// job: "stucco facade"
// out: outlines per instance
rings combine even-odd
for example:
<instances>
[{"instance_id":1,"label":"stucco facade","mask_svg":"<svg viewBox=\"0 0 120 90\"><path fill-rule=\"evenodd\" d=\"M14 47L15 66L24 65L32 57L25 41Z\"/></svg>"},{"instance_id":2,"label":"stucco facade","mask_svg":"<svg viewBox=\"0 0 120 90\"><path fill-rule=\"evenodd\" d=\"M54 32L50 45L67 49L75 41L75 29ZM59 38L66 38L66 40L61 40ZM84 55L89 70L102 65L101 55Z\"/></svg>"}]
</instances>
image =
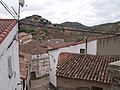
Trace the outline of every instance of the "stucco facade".
<instances>
[{"instance_id":1,"label":"stucco facade","mask_svg":"<svg viewBox=\"0 0 120 90\"><path fill-rule=\"evenodd\" d=\"M16 23L16 25L10 32L4 40L0 45L0 72L1 70L0 75L0 90L21 90L21 85L19 84L20 82L20 77L19 62L19 56L18 51L19 53L18 46L18 39L17 41L16 37L18 30L18 26Z\"/></svg>"},{"instance_id":2,"label":"stucco facade","mask_svg":"<svg viewBox=\"0 0 120 90\"><path fill-rule=\"evenodd\" d=\"M80 53L80 49L85 49L85 43L81 43L79 44L74 45L67 47L65 47L53 50L48 51L50 58L50 83L54 85L56 88L57 86L56 72L57 68L56 70L58 57L61 52L65 52L76 53ZM98 40L96 40L88 42L89 47L88 45L87 49L87 53L90 54L96 55L96 51L97 47L96 49L97 41Z\"/></svg>"},{"instance_id":3,"label":"stucco facade","mask_svg":"<svg viewBox=\"0 0 120 90\"><path fill-rule=\"evenodd\" d=\"M111 36L113 37L108 37L99 39L93 40L87 42L87 54L98 55L120 55L120 51L119 47L120 43L120 37ZM62 52L78 53L80 53L80 49L86 49L86 44L84 41L83 43L77 44L73 45L75 44L65 47L63 47L51 50L48 52L50 56L50 84L55 86L56 87L57 87L57 83L56 72L57 62L59 54Z\"/></svg>"},{"instance_id":4,"label":"stucco facade","mask_svg":"<svg viewBox=\"0 0 120 90\"><path fill-rule=\"evenodd\" d=\"M114 37L110 37L98 40L97 43L97 55L120 55L120 37L118 36Z\"/></svg>"},{"instance_id":5,"label":"stucco facade","mask_svg":"<svg viewBox=\"0 0 120 90\"><path fill-rule=\"evenodd\" d=\"M32 54L31 67L31 72L33 73L34 71L35 75L35 78L37 78L41 77L45 75L48 75L49 73L49 55L46 53L41 53L43 54L33 55Z\"/></svg>"}]
</instances>

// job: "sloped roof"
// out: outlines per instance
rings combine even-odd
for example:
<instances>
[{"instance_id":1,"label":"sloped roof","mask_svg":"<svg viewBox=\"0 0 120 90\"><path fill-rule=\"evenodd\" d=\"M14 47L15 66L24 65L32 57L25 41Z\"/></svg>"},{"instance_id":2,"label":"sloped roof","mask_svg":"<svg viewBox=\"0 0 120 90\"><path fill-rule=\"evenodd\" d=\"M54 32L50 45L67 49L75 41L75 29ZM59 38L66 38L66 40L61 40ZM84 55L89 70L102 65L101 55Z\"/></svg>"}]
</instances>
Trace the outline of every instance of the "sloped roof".
<instances>
[{"instance_id":1,"label":"sloped roof","mask_svg":"<svg viewBox=\"0 0 120 90\"><path fill-rule=\"evenodd\" d=\"M47 49L48 48L41 47L37 41L33 40L32 41L25 44L24 45L20 45L20 51L23 52L28 53L34 55L39 54L46 53Z\"/></svg>"},{"instance_id":2,"label":"sloped roof","mask_svg":"<svg viewBox=\"0 0 120 90\"><path fill-rule=\"evenodd\" d=\"M47 47L49 45L53 44L57 43L55 44L60 43L64 43L64 39L51 39L44 41L40 43L40 46Z\"/></svg>"},{"instance_id":3,"label":"sloped roof","mask_svg":"<svg viewBox=\"0 0 120 90\"><path fill-rule=\"evenodd\" d=\"M15 25L16 25L17 21L14 19L0 19L0 45L2 42L6 37Z\"/></svg>"},{"instance_id":4,"label":"sloped roof","mask_svg":"<svg viewBox=\"0 0 120 90\"><path fill-rule=\"evenodd\" d=\"M72 43L70 42L59 42L61 43L57 42L55 43L49 43L48 45L52 47L52 49L60 48L63 47L68 46Z\"/></svg>"},{"instance_id":5,"label":"sloped roof","mask_svg":"<svg viewBox=\"0 0 120 90\"><path fill-rule=\"evenodd\" d=\"M108 76L107 68L109 63L120 60L120 56L101 56L89 55L85 55L70 53L61 53L59 56L58 60L57 71L56 75L60 77L75 79L94 81L104 83L110 83L108 84L112 83L112 78L109 74Z\"/></svg>"}]
</instances>

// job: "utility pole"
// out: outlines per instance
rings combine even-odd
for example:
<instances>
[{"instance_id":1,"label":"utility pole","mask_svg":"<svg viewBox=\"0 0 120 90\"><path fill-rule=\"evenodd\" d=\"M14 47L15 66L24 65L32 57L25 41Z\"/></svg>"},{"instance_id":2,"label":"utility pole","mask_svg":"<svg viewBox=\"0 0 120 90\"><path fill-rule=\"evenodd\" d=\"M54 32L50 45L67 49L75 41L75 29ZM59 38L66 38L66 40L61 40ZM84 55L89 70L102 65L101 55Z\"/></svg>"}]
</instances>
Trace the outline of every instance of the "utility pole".
<instances>
[{"instance_id":1,"label":"utility pole","mask_svg":"<svg viewBox=\"0 0 120 90\"><path fill-rule=\"evenodd\" d=\"M87 54L87 36L85 36L85 54Z\"/></svg>"}]
</instances>

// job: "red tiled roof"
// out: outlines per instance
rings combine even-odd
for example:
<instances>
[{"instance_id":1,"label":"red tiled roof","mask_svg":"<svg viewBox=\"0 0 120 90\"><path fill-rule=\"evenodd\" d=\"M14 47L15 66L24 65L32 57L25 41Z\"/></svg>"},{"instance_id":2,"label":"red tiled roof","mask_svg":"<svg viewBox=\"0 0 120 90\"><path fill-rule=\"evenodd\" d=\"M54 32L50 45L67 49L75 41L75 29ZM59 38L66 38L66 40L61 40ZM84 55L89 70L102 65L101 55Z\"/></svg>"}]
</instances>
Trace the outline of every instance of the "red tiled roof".
<instances>
[{"instance_id":1,"label":"red tiled roof","mask_svg":"<svg viewBox=\"0 0 120 90\"><path fill-rule=\"evenodd\" d=\"M112 62L120 60L120 56L103 56L87 55L76 54L70 53L61 53L59 56L58 60L57 71L56 75L60 77L62 77L74 79L79 79L93 81L104 83L110 83L108 84L112 83L112 79L110 75L108 75L107 68L108 64Z\"/></svg>"},{"instance_id":2,"label":"red tiled roof","mask_svg":"<svg viewBox=\"0 0 120 90\"><path fill-rule=\"evenodd\" d=\"M49 45L57 43L64 43L64 39L50 39L45 41L44 41L39 44L42 46L47 47Z\"/></svg>"},{"instance_id":3,"label":"red tiled roof","mask_svg":"<svg viewBox=\"0 0 120 90\"><path fill-rule=\"evenodd\" d=\"M20 51L23 52L28 53L33 55L45 53L47 50L47 48L45 48L41 47L37 41L32 40L32 41L27 43L23 45L20 45Z\"/></svg>"},{"instance_id":4,"label":"red tiled roof","mask_svg":"<svg viewBox=\"0 0 120 90\"><path fill-rule=\"evenodd\" d=\"M0 45L2 42L12 29L16 24L17 23L15 19L0 19Z\"/></svg>"},{"instance_id":5,"label":"red tiled roof","mask_svg":"<svg viewBox=\"0 0 120 90\"><path fill-rule=\"evenodd\" d=\"M57 42L59 43L51 43L47 45L51 46L53 49L57 48L66 47L64 46L68 46L72 43L70 42L59 42L61 43Z\"/></svg>"},{"instance_id":6,"label":"red tiled roof","mask_svg":"<svg viewBox=\"0 0 120 90\"><path fill-rule=\"evenodd\" d=\"M26 53L20 52L19 58L20 72L20 78L22 79L26 79L27 77L28 72L27 74L27 72L29 68L30 59L31 57L29 56L31 55Z\"/></svg>"}]
</instances>

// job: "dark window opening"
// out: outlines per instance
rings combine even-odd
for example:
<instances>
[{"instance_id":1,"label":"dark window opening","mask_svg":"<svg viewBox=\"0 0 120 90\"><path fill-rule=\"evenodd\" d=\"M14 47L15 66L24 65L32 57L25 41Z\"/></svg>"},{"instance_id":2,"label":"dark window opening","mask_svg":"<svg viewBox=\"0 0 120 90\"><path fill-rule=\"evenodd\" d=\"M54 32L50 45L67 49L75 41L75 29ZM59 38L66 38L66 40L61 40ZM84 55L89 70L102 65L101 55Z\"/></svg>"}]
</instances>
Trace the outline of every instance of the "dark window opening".
<instances>
[{"instance_id":1,"label":"dark window opening","mask_svg":"<svg viewBox=\"0 0 120 90\"><path fill-rule=\"evenodd\" d=\"M11 56L9 56L8 59L8 76L11 80L11 78L13 75L12 63Z\"/></svg>"},{"instance_id":2,"label":"dark window opening","mask_svg":"<svg viewBox=\"0 0 120 90\"><path fill-rule=\"evenodd\" d=\"M32 72L31 73L31 79L33 79L31 80L36 79L36 72L34 71Z\"/></svg>"},{"instance_id":3,"label":"dark window opening","mask_svg":"<svg viewBox=\"0 0 120 90\"><path fill-rule=\"evenodd\" d=\"M85 53L85 49L80 49L80 53Z\"/></svg>"}]
</instances>

